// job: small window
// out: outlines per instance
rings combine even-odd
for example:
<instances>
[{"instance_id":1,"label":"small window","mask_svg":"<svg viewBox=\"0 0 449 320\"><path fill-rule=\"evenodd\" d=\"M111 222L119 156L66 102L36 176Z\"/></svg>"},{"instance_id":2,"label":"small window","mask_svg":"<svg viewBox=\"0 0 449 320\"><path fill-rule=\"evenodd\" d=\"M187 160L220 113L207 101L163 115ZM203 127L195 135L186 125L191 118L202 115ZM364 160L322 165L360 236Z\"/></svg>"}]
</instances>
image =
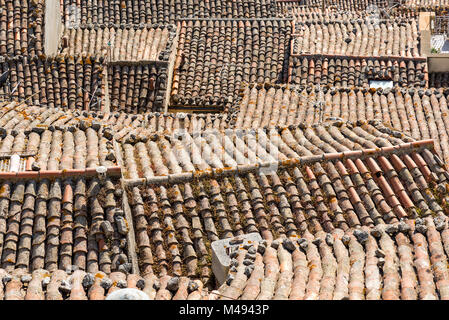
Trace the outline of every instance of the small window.
<instances>
[{"instance_id":1,"label":"small window","mask_svg":"<svg viewBox=\"0 0 449 320\"><path fill-rule=\"evenodd\" d=\"M389 88L393 88L393 81L389 80L369 80L370 89L371 88L376 88L374 89L380 88L385 89Z\"/></svg>"}]
</instances>

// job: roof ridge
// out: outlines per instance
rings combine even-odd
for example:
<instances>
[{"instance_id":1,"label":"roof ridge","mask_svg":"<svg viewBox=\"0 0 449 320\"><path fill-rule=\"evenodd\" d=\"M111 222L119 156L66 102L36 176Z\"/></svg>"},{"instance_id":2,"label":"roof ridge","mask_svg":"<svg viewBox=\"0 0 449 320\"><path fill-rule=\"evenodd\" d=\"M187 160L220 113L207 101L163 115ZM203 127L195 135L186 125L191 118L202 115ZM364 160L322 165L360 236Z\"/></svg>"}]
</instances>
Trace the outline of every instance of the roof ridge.
<instances>
[{"instance_id":1,"label":"roof ridge","mask_svg":"<svg viewBox=\"0 0 449 320\"><path fill-rule=\"evenodd\" d=\"M423 61L423 62L427 61L427 57L423 56L414 57L402 56L389 55L381 56L371 55L367 56L359 55L338 54L318 53L294 53L294 49L291 45L291 50L290 57L309 57L313 58L318 57L326 58L347 59L363 59L370 60L403 61ZM294 36L298 37L301 34L292 34L292 41L295 40Z\"/></svg>"},{"instance_id":2,"label":"roof ridge","mask_svg":"<svg viewBox=\"0 0 449 320\"><path fill-rule=\"evenodd\" d=\"M293 125L285 125L272 127L268 125L263 127L253 128L243 128L232 126L225 128L212 128L202 129L197 131L189 132L185 128L181 128L162 132L154 131L146 134L144 139L157 140L161 137L171 133L182 135L185 132L194 137L205 134L216 133L225 134L228 132L241 133L256 132L260 130L264 131L265 133L270 131L275 130L280 133L284 130L293 130L298 129L305 130L311 128L334 126L359 127L367 124L371 125L380 131L384 132L384 128L395 132L399 131L384 123L379 119L350 121L336 117L330 117L322 122L309 124L310 123L303 122ZM134 144L141 141L138 137L132 138L132 141L125 141L130 136L126 135L120 138L116 138L117 141L123 143L129 143ZM228 114L229 119L236 113ZM143 131L147 129L144 126Z\"/></svg>"},{"instance_id":3,"label":"roof ridge","mask_svg":"<svg viewBox=\"0 0 449 320\"><path fill-rule=\"evenodd\" d=\"M411 152L419 152L425 149L434 149L434 140L428 139L379 148L371 148L333 153L325 153L321 154L271 162L260 162L252 164L238 165L234 167L222 168L213 168L205 170L198 170L143 178L133 179L124 179L124 186L130 186L149 185L174 184L191 182L195 179L220 178L233 175L259 172L264 169L274 166L278 169L282 169L296 166L311 165L318 162L327 161L332 161L348 159L364 159L373 157L405 154Z\"/></svg>"}]
</instances>

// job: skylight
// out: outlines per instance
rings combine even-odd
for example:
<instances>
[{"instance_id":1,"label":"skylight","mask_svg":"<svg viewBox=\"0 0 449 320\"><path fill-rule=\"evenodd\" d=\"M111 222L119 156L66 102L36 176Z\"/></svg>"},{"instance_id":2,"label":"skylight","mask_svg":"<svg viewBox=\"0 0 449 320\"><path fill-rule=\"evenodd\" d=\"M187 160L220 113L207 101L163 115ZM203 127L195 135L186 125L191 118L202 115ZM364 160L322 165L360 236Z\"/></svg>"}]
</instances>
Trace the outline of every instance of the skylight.
<instances>
[{"instance_id":1,"label":"skylight","mask_svg":"<svg viewBox=\"0 0 449 320\"><path fill-rule=\"evenodd\" d=\"M384 89L389 88L393 88L393 81L389 80L369 80L370 89L371 88L376 88L374 89L380 88Z\"/></svg>"}]
</instances>

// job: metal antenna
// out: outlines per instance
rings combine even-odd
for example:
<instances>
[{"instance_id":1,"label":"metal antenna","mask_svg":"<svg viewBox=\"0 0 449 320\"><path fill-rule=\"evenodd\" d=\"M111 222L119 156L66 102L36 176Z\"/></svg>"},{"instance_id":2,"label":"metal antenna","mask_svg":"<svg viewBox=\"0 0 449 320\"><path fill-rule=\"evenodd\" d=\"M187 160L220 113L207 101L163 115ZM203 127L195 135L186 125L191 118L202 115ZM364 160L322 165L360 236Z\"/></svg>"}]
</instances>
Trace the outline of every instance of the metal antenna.
<instances>
[{"instance_id":1,"label":"metal antenna","mask_svg":"<svg viewBox=\"0 0 449 320\"><path fill-rule=\"evenodd\" d=\"M97 106L95 105L99 104L101 105L102 100L101 98L99 99L94 103L89 107Z\"/></svg>"},{"instance_id":2,"label":"metal antenna","mask_svg":"<svg viewBox=\"0 0 449 320\"><path fill-rule=\"evenodd\" d=\"M24 100L19 103L22 104L36 95L40 93L41 93L41 91L37 91L37 92L33 94Z\"/></svg>"},{"instance_id":3,"label":"metal antenna","mask_svg":"<svg viewBox=\"0 0 449 320\"><path fill-rule=\"evenodd\" d=\"M321 89L320 84L318 84L319 93L318 91L319 97L318 101L319 105L319 123L321 124L323 121L323 103L324 105L322 97L323 93Z\"/></svg>"},{"instance_id":4,"label":"metal antenna","mask_svg":"<svg viewBox=\"0 0 449 320\"><path fill-rule=\"evenodd\" d=\"M93 94L92 93L92 97L91 99L88 106L88 110L90 110L91 104L99 87L99 84L97 84L97 86Z\"/></svg>"},{"instance_id":5,"label":"metal antenna","mask_svg":"<svg viewBox=\"0 0 449 320\"><path fill-rule=\"evenodd\" d=\"M226 70L224 69L228 67L228 63L224 63L226 64L223 64L220 71L219 76L221 78L224 71Z\"/></svg>"},{"instance_id":6,"label":"metal antenna","mask_svg":"<svg viewBox=\"0 0 449 320\"><path fill-rule=\"evenodd\" d=\"M306 103L308 103L312 104L314 108L319 107L319 123L323 122L322 121L323 115L324 108L323 110L324 103L322 98L323 92L322 92L320 84L319 84L315 87L317 87L319 91L318 94L318 98L314 100L314 101L307 97L305 97L302 95L301 94L302 99L304 99ZM299 93L300 92L298 88L296 88L295 91Z\"/></svg>"},{"instance_id":7,"label":"metal antenna","mask_svg":"<svg viewBox=\"0 0 449 320\"><path fill-rule=\"evenodd\" d=\"M11 92L10 94L12 95L15 91L15 89L16 91L18 87L22 81L23 80L20 80Z\"/></svg>"},{"instance_id":8,"label":"metal antenna","mask_svg":"<svg viewBox=\"0 0 449 320\"><path fill-rule=\"evenodd\" d=\"M390 6L387 8L386 9L382 8L382 10L386 15L388 20L389 18L390 20L390 16L389 13L391 10L399 5L398 1L397 3L396 3L391 6ZM390 4L390 1L389 2Z\"/></svg>"},{"instance_id":9,"label":"metal antenna","mask_svg":"<svg viewBox=\"0 0 449 320\"><path fill-rule=\"evenodd\" d=\"M74 83L77 88L81 89L81 90L86 92L89 96L93 96L94 95L85 89L79 86L75 83Z\"/></svg>"}]
</instances>

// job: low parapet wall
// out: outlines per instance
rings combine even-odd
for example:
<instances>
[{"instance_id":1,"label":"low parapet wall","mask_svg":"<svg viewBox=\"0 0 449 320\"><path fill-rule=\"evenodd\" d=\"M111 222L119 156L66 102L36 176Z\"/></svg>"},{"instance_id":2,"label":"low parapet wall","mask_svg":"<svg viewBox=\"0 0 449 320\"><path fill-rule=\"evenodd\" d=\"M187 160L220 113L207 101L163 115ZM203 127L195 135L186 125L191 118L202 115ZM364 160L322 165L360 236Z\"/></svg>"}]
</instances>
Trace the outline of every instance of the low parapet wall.
<instances>
[{"instance_id":1,"label":"low parapet wall","mask_svg":"<svg viewBox=\"0 0 449 320\"><path fill-rule=\"evenodd\" d=\"M62 32L62 28L61 11L60 4L59 0L46 0L45 3L44 43L44 51L45 55L50 56L54 56L58 53L59 43L61 38Z\"/></svg>"},{"instance_id":2,"label":"low parapet wall","mask_svg":"<svg viewBox=\"0 0 449 320\"><path fill-rule=\"evenodd\" d=\"M428 72L449 72L449 53L432 53L431 42L432 34L433 30L432 29L433 25L431 21L435 19L435 12L421 12L419 18L419 27L421 35L421 39L420 43L421 49L421 53L426 56L427 56Z\"/></svg>"}]
</instances>

